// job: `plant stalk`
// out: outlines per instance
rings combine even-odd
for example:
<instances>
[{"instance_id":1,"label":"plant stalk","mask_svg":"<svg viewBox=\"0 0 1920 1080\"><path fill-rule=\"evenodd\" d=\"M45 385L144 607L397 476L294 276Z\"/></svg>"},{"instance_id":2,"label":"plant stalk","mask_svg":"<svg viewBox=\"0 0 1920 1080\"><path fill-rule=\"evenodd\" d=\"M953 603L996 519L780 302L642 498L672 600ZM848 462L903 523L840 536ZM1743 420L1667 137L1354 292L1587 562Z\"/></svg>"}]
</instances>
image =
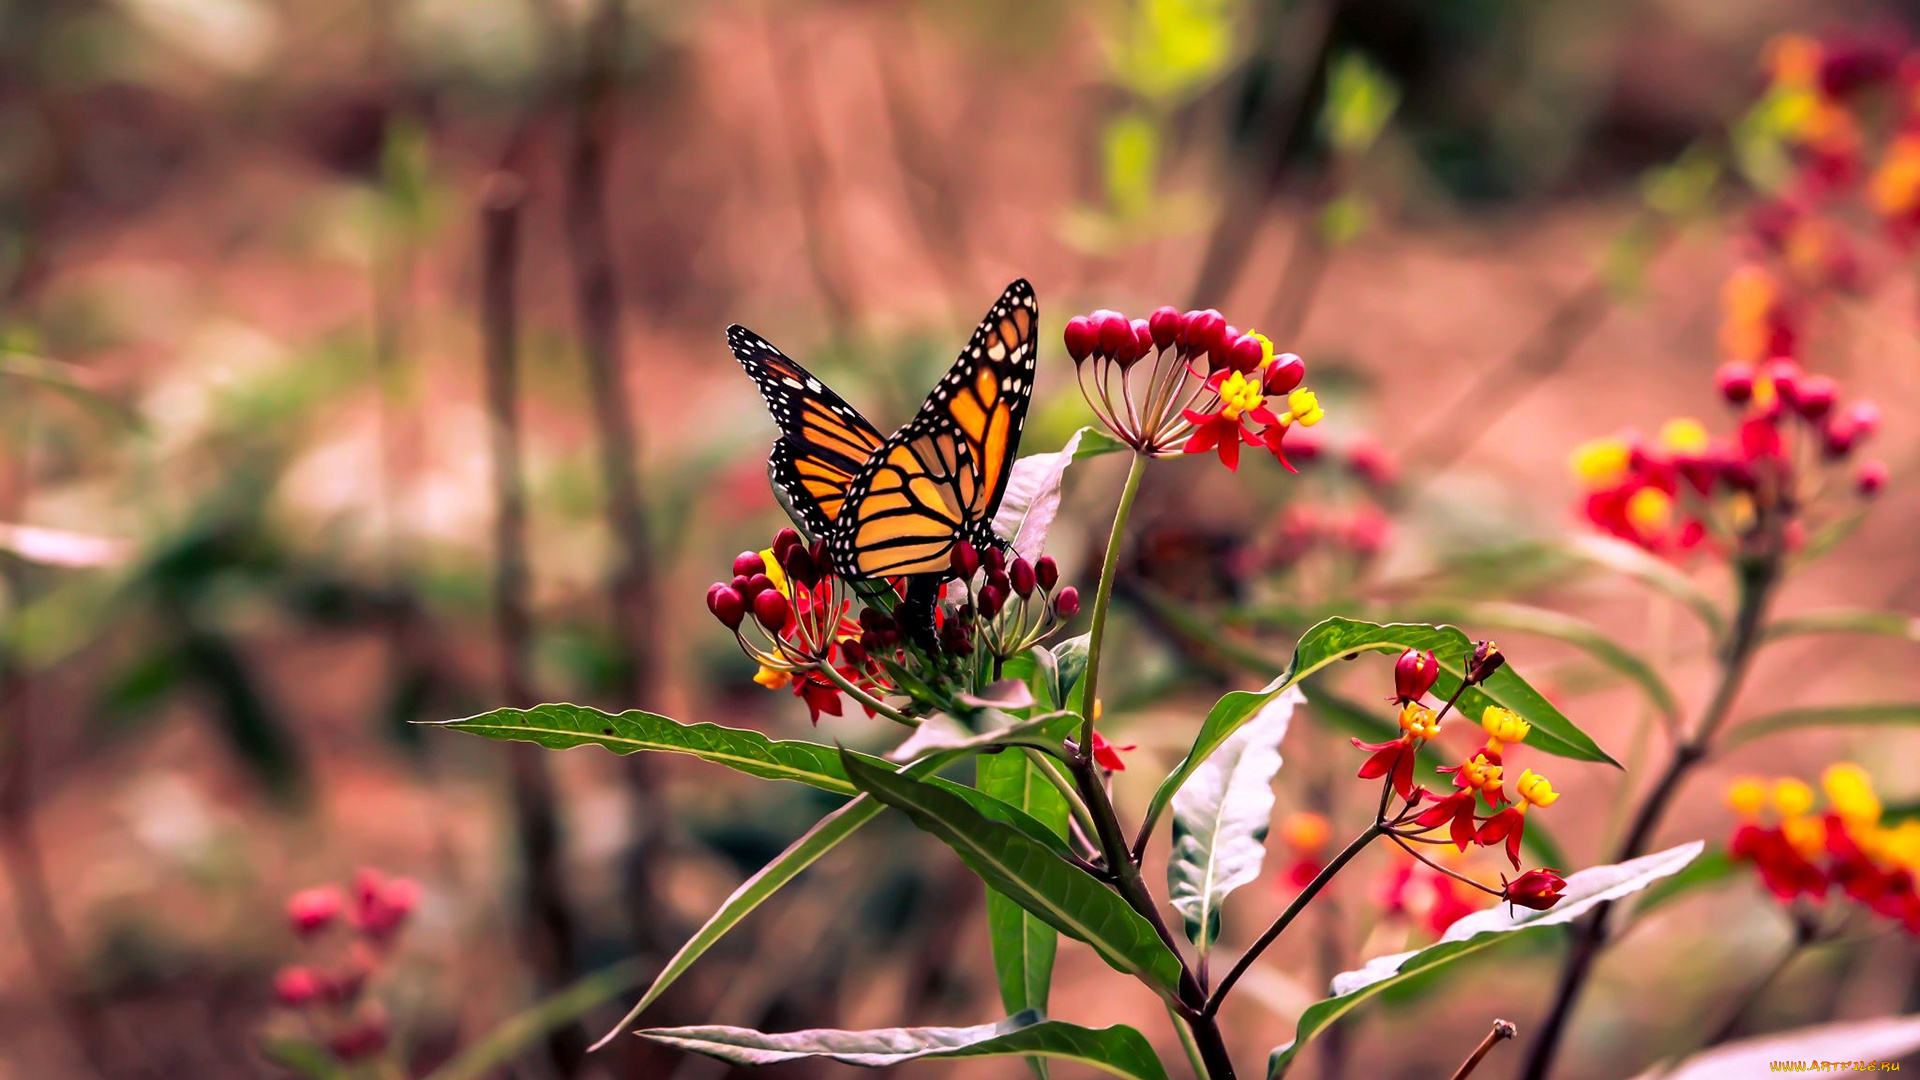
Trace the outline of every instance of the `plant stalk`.
<instances>
[{"instance_id":1,"label":"plant stalk","mask_svg":"<svg viewBox=\"0 0 1920 1080\"><path fill-rule=\"evenodd\" d=\"M1496 1019L1488 1034L1473 1052L1452 1075L1451 1080L1466 1080L1475 1070L1481 1062L1499 1042L1517 1037L1517 1028L1509 1021Z\"/></svg>"},{"instance_id":2,"label":"plant stalk","mask_svg":"<svg viewBox=\"0 0 1920 1080\"><path fill-rule=\"evenodd\" d=\"M1108 540L1092 609L1087 666L1082 679L1082 723L1077 756L1091 761L1099 673L1105 637L1105 630L1125 527L1138 494L1148 458L1145 454L1135 452L1117 508ZM1115 851L1124 857L1126 849L1123 841Z\"/></svg>"},{"instance_id":3,"label":"plant stalk","mask_svg":"<svg viewBox=\"0 0 1920 1080\"><path fill-rule=\"evenodd\" d=\"M1736 617L1721 654L1720 676L1693 734L1676 746L1667 766L1635 815L1629 829L1611 861L1618 863L1643 854L1683 781L1707 755L1718 732L1729 717L1763 636L1765 617L1782 573L1782 561L1777 544L1771 552L1740 562ZM1614 905L1610 902L1597 906L1576 928L1574 942L1563 965L1553 1001L1521 1074L1523 1080L1545 1080L1551 1073L1561 1038L1607 939Z\"/></svg>"}]
</instances>

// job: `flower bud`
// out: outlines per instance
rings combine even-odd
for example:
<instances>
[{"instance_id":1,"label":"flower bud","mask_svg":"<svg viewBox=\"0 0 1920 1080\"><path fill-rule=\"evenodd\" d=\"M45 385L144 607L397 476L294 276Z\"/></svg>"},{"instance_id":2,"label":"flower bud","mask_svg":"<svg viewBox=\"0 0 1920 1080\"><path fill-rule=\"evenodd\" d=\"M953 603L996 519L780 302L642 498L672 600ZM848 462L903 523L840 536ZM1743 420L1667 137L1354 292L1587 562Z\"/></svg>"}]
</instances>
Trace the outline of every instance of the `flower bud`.
<instances>
[{"instance_id":1,"label":"flower bud","mask_svg":"<svg viewBox=\"0 0 1920 1080\"><path fill-rule=\"evenodd\" d=\"M1004 573L1006 566L1005 552L996 546L989 546L982 554L982 563L991 575Z\"/></svg>"},{"instance_id":2,"label":"flower bud","mask_svg":"<svg viewBox=\"0 0 1920 1080\"><path fill-rule=\"evenodd\" d=\"M1797 407L1800 375L1798 365L1788 359L1776 359L1767 363L1761 370L1761 374L1772 383L1780 400L1789 407Z\"/></svg>"},{"instance_id":3,"label":"flower bud","mask_svg":"<svg viewBox=\"0 0 1920 1080\"><path fill-rule=\"evenodd\" d=\"M1821 374L1800 379L1797 387L1795 406L1800 415L1809 421L1817 423L1826 418L1834 408L1838 395L1837 383L1831 378Z\"/></svg>"},{"instance_id":4,"label":"flower bud","mask_svg":"<svg viewBox=\"0 0 1920 1080\"><path fill-rule=\"evenodd\" d=\"M1433 652L1408 649L1397 660L1394 671L1396 698L1402 702L1416 701L1426 695L1437 680L1439 673L1438 665Z\"/></svg>"},{"instance_id":5,"label":"flower bud","mask_svg":"<svg viewBox=\"0 0 1920 1080\"><path fill-rule=\"evenodd\" d=\"M1567 881L1552 869L1540 868L1528 871L1506 885L1504 898L1511 904L1535 910L1545 910L1553 908L1560 900Z\"/></svg>"},{"instance_id":6,"label":"flower bud","mask_svg":"<svg viewBox=\"0 0 1920 1080\"><path fill-rule=\"evenodd\" d=\"M1034 567L1023 558L1016 556L1009 569L1010 583L1015 594L1023 598L1031 596L1037 584L1037 577Z\"/></svg>"},{"instance_id":7,"label":"flower bud","mask_svg":"<svg viewBox=\"0 0 1920 1080\"><path fill-rule=\"evenodd\" d=\"M750 605L762 593L768 591L776 591L768 575L763 573L753 575L738 589L744 601Z\"/></svg>"},{"instance_id":8,"label":"flower bud","mask_svg":"<svg viewBox=\"0 0 1920 1080\"><path fill-rule=\"evenodd\" d=\"M1861 496L1870 498L1878 494L1885 486L1889 477L1889 469L1885 461L1872 460L1861 463L1856 476L1856 488Z\"/></svg>"},{"instance_id":9,"label":"flower bud","mask_svg":"<svg viewBox=\"0 0 1920 1080\"><path fill-rule=\"evenodd\" d=\"M971 634L968 624L969 620L956 618L948 620L942 625L940 633L941 644L943 651L956 656L963 657L970 656L974 650Z\"/></svg>"},{"instance_id":10,"label":"flower bud","mask_svg":"<svg viewBox=\"0 0 1920 1080\"><path fill-rule=\"evenodd\" d=\"M732 587L723 583L714 583L707 592L707 605L711 613L729 629L737 629L743 620L746 612L746 602L740 593Z\"/></svg>"},{"instance_id":11,"label":"flower bud","mask_svg":"<svg viewBox=\"0 0 1920 1080\"><path fill-rule=\"evenodd\" d=\"M1043 556L1036 562L1034 567L1036 582L1041 590L1051 592L1058 581L1059 573L1056 561L1050 556Z\"/></svg>"},{"instance_id":12,"label":"flower bud","mask_svg":"<svg viewBox=\"0 0 1920 1080\"><path fill-rule=\"evenodd\" d=\"M1211 346L1208 351L1208 369L1209 373L1230 369L1233 363L1232 351L1238 341L1243 335L1239 329L1227 323L1223 328L1220 337Z\"/></svg>"},{"instance_id":13,"label":"flower bud","mask_svg":"<svg viewBox=\"0 0 1920 1080\"><path fill-rule=\"evenodd\" d=\"M384 1017L376 1013L370 1013L346 1027L338 1030L327 1041L332 1054L343 1062L353 1062L376 1055L385 1049L388 1039L388 1028Z\"/></svg>"},{"instance_id":14,"label":"flower bud","mask_svg":"<svg viewBox=\"0 0 1920 1080\"><path fill-rule=\"evenodd\" d=\"M805 546L795 545L790 547L782 562L790 582L811 586L819 580L819 572L811 551Z\"/></svg>"},{"instance_id":15,"label":"flower bud","mask_svg":"<svg viewBox=\"0 0 1920 1080\"><path fill-rule=\"evenodd\" d=\"M776 590L769 588L755 595L752 604L756 620L769 632L778 633L786 626L790 613L790 606L786 598Z\"/></svg>"},{"instance_id":16,"label":"flower bud","mask_svg":"<svg viewBox=\"0 0 1920 1080\"><path fill-rule=\"evenodd\" d=\"M791 527L784 527L777 532L771 547L777 561L784 561L786 550L795 545L802 544L802 539L797 531Z\"/></svg>"},{"instance_id":17,"label":"flower bud","mask_svg":"<svg viewBox=\"0 0 1920 1080\"><path fill-rule=\"evenodd\" d=\"M1859 438L1869 437L1878 429L1881 419L1881 411L1878 406L1868 400L1855 403L1845 414L1853 425Z\"/></svg>"},{"instance_id":18,"label":"flower bud","mask_svg":"<svg viewBox=\"0 0 1920 1080\"><path fill-rule=\"evenodd\" d=\"M856 667L864 666L869 659L868 652L862 641L854 640L842 641L840 645L842 656L845 662Z\"/></svg>"},{"instance_id":19,"label":"flower bud","mask_svg":"<svg viewBox=\"0 0 1920 1080\"><path fill-rule=\"evenodd\" d=\"M1234 369L1243 373L1251 373L1257 369L1263 360L1265 355L1260 340L1249 334L1244 334L1233 341L1228 351L1228 364Z\"/></svg>"},{"instance_id":20,"label":"flower bud","mask_svg":"<svg viewBox=\"0 0 1920 1080\"><path fill-rule=\"evenodd\" d=\"M962 539L957 541L951 550L949 559L950 567L959 579L963 581L971 580L979 568L980 564L979 552L970 541Z\"/></svg>"},{"instance_id":21,"label":"flower bud","mask_svg":"<svg viewBox=\"0 0 1920 1080\"><path fill-rule=\"evenodd\" d=\"M1485 681L1504 664L1505 657L1491 640L1484 640L1476 643L1466 674L1467 685L1475 685Z\"/></svg>"},{"instance_id":22,"label":"flower bud","mask_svg":"<svg viewBox=\"0 0 1920 1080\"><path fill-rule=\"evenodd\" d=\"M1134 319L1131 324L1133 339L1128 352L1121 360L1123 368L1131 365L1154 351L1156 347L1149 323L1143 319Z\"/></svg>"},{"instance_id":23,"label":"flower bud","mask_svg":"<svg viewBox=\"0 0 1920 1080\"><path fill-rule=\"evenodd\" d=\"M1182 338L1186 344L1185 352L1190 356L1210 355L1222 339L1226 324L1218 311L1211 309L1190 311L1182 316Z\"/></svg>"},{"instance_id":24,"label":"flower bud","mask_svg":"<svg viewBox=\"0 0 1920 1080\"><path fill-rule=\"evenodd\" d=\"M734 577L750 577L755 574L764 573L765 569L765 563L761 555L753 551L744 551L737 555L732 565Z\"/></svg>"},{"instance_id":25,"label":"flower bud","mask_svg":"<svg viewBox=\"0 0 1920 1080\"><path fill-rule=\"evenodd\" d=\"M1097 323L1099 351L1104 355L1115 358L1122 358L1134 343L1133 329L1125 317L1117 313L1109 312Z\"/></svg>"},{"instance_id":26,"label":"flower bud","mask_svg":"<svg viewBox=\"0 0 1920 1080\"><path fill-rule=\"evenodd\" d=\"M997 617L1003 609L1009 595L1008 590L996 581L990 581L979 591L979 606L981 617L990 620Z\"/></svg>"},{"instance_id":27,"label":"flower bud","mask_svg":"<svg viewBox=\"0 0 1920 1080\"><path fill-rule=\"evenodd\" d=\"M1054 612L1061 620L1070 620L1080 611L1080 598L1077 588L1069 586L1060 591L1054 602Z\"/></svg>"},{"instance_id":28,"label":"flower bud","mask_svg":"<svg viewBox=\"0 0 1920 1080\"><path fill-rule=\"evenodd\" d=\"M1182 327L1182 317L1172 306L1163 306L1152 313L1147 321L1153 342L1158 349L1165 349L1171 346L1178 336Z\"/></svg>"},{"instance_id":29,"label":"flower bud","mask_svg":"<svg viewBox=\"0 0 1920 1080\"><path fill-rule=\"evenodd\" d=\"M288 966L277 972L273 981L273 988L276 999L284 1006L297 1008L311 1003L321 995L324 987L324 979L311 968L301 966Z\"/></svg>"},{"instance_id":30,"label":"flower bud","mask_svg":"<svg viewBox=\"0 0 1920 1080\"><path fill-rule=\"evenodd\" d=\"M1755 379L1755 370L1751 364L1741 361L1729 361L1720 365L1715 371L1715 380L1718 391L1727 402L1742 406L1752 399Z\"/></svg>"},{"instance_id":31,"label":"flower bud","mask_svg":"<svg viewBox=\"0 0 1920 1080\"><path fill-rule=\"evenodd\" d=\"M1099 332L1092 321L1087 316L1075 316L1068 321L1063 332L1063 340L1069 354L1076 364L1083 362L1093 351L1098 344Z\"/></svg>"},{"instance_id":32,"label":"flower bud","mask_svg":"<svg viewBox=\"0 0 1920 1080\"><path fill-rule=\"evenodd\" d=\"M997 587L1001 592L1003 597L1012 594L1012 583L1010 574L1004 570L995 570L988 574L986 584Z\"/></svg>"},{"instance_id":33,"label":"flower bud","mask_svg":"<svg viewBox=\"0 0 1920 1080\"><path fill-rule=\"evenodd\" d=\"M1292 353L1283 353L1276 356L1266 370L1264 380L1264 392L1270 395L1282 395L1290 392L1299 386L1304 377L1305 367L1300 357Z\"/></svg>"},{"instance_id":34,"label":"flower bud","mask_svg":"<svg viewBox=\"0 0 1920 1080\"><path fill-rule=\"evenodd\" d=\"M287 917L296 934L302 937L308 937L326 928L339 916L345 906L345 896L338 887L324 886L302 890L293 894L287 901L286 910Z\"/></svg>"}]
</instances>

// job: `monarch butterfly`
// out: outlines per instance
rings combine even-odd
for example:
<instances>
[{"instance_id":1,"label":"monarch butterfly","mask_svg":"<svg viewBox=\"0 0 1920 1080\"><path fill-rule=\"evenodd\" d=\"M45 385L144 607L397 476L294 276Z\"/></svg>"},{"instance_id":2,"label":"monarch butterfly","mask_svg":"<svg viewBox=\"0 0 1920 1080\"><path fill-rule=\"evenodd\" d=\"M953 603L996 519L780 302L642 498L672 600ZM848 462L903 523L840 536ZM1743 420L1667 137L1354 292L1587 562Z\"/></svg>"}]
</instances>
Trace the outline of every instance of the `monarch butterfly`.
<instances>
[{"instance_id":1,"label":"monarch butterfly","mask_svg":"<svg viewBox=\"0 0 1920 1080\"><path fill-rule=\"evenodd\" d=\"M910 421L886 438L852 406L765 340L736 324L727 330L730 349L758 387L782 433L770 453L769 468L774 485L791 504L810 533L827 541L837 573L854 581L907 577L910 603L929 612L935 588L948 577L951 549L963 538L981 549L998 544L990 526L1007 486L1031 394L1036 366L1037 305L1031 285L1024 278L1010 284L973 332L968 344Z\"/></svg>"}]
</instances>

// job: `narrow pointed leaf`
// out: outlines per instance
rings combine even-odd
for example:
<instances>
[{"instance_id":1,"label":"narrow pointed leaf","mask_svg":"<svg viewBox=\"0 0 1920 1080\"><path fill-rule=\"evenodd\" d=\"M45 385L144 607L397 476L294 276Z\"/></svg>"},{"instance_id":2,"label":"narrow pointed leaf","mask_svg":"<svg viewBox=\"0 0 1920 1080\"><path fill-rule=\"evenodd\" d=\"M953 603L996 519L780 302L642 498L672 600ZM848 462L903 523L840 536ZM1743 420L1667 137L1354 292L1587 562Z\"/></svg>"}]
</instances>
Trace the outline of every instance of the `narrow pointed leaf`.
<instances>
[{"instance_id":1,"label":"narrow pointed leaf","mask_svg":"<svg viewBox=\"0 0 1920 1080\"><path fill-rule=\"evenodd\" d=\"M1834 609L1806 613L1782 618L1769 623L1763 631L1763 640L1770 642L1797 636L1824 634L1850 634L1888 637L1920 642L1920 619L1899 612L1870 609Z\"/></svg>"},{"instance_id":2,"label":"narrow pointed leaf","mask_svg":"<svg viewBox=\"0 0 1920 1080\"><path fill-rule=\"evenodd\" d=\"M1729 1043L1703 1051L1675 1065L1663 1065L1641 1075L1637 1080L1705 1080L1766 1075L1779 1070L1776 1062L1897 1062L1920 1049L1920 1016L1900 1016L1803 1027ZM1861 1071L1837 1069L1819 1070L1827 1075L1867 1075Z\"/></svg>"},{"instance_id":3,"label":"narrow pointed leaf","mask_svg":"<svg viewBox=\"0 0 1920 1080\"><path fill-rule=\"evenodd\" d=\"M1188 938L1204 953L1219 935L1222 906L1228 893L1259 878L1275 800L1272 784L1282 764L1281 748L1296 706L1306 699L1296 686L1275 697L1221 745L1220 749L1198 768L1172 800L1173 846L1168 865L1169 901L1183 917Z\"/></svg>"},{"instance_id":4,"label":"narrow pointed leaf","mask_svg":"<svg viewBox=\"0 0 1920 1080\"><path fill-rule=\"evenodd\" d=\"M1049 924L996 890L989 889L986 897L989 938L1002 1000L1009 1016L1031 1009L1045 1013L1049 1004L1051 980L1058 944L1058 932ZM976 777L979 790L1021 810L1065 840L1070 810L1064 797L1039 771L1040 766L1023 753L1009 752L976 757ZM1044 1060L1035 1056L1029 1062L1038 1077L1045 1080L1049 1072Z\"/></svg>"},{"instance_id":5,"label":"narrow pointed leaf","mask_svg":"<svg viewBox=\"0 0 1920 1080\"><path fill-rule=\"evenodd\" d=\"M1436 943L1423 949L1378 957L1358 969L1337 975L1332 981L1331 996L1310 1006L1297 1021L1296 1040L1275 1050L1269 1060L1268 1080L1284 1076L1300 1049L1337 1020L1369 998L1401 982L1521 934L1571 922L1601 904L1633 894L1684 869L1702 850L1705 844L1697 841L1619 864L1589 868L1569 876L1560 904L1544 912L1500 906L1472 913L1455 922Z\"/></svg>"},{"instance_id":6,"label":"narrow pointed leaf","mask_svg":"<svg viewBox=\"0 0 1920 1080\"><path fill-rule=\"evenodd\" d=\"M1433 695L1444 700L1458 684L1464 666L1474 642L1458 627L1417 624L1382 624L1332 617L1309 629L1299 640L1287 669L1261 690L1231 692L1220 698L1208 713L1189 753L1155 791L1144 818L1150 828L1191 774L1234 733L1274 697L1336 661L1368 651L1433 650L1443 673ZM1497 704L1517 712L1534 727L1527 746L1562 757L1620 765L1522 678L1507 663L1483 684L1462 693L1457 708L1465 717L1476 719L1487 706Z\"/></svg>"},{"instance_id":7,"label":"narrow pointed leaf","mask_svg":"<svg viewBox=\"0 0 1920 1080\"><path fill-rule=\"evenodd\" d=\"M907 813L920 828L948 844L990 886L1067 935L1088 944L1114 969L1137 975L1164 994L1175 992L1182 964L1145 919L1103 883L1067 861L1058 850L1013 827L990 820L963 799L936 786L889 772L848 754L844 761L849 778L876 798Z\"/></svg>"},{"instance_id":8,"label":"narrow pointed leaf","mask_svg":"<svg viewBox=\"0 0 1920 1080\"><path fill-rule=\"evenodd\" d=\"M486 1035L468 1045L427 1076L425 1080L471 1080L496 1075L533 1044L634 986L640 978L641 968L637 958L616 963L583 978L492 1028Z\"/></svg>"},{"instance_id":9,"label":"narrow pointed leaf","mask_svg":"<svg viewBox=\"0 0 1920 1080\"><path fill-rule=\"evenodd\" d=\"M1064 472L1073 462L1124 448L1122 444L1103 432L1084 426L1072 435L1060 451L1028 455L1017 460L1010 471L1007 485L993 523L994 533L1012 545L1015 552L1031 561L1037 560L1043 552L1046 540L1059 510Z\"/></svg>"},{"instance_id":10,"label":"narrow pointed leaf","mask_svg":"<svg viewBox=\"0 0 1920 1080\"><path fill-rule=\"evenodd\" d=\"M738 1027L708 1026L643 1030L640 1034L651 1040L739 1065L760 1065L806 1059L825 1059L854 1066L881 1068L915 1061L1014 1056L1042 1056L1081 1063L1128 1080L1166 1080L1166 1073L1142 1034L1126 1026L1093 1029L1042 1019L1038 1013L1028 1012L998 1023L962 1028L919 1027L852 1031L819 1029L772 1035Z\"/></svg>"},{"instance_id":11,"label":"narrow pointed leaf","mask_svg":"<svg viewBox=\"0 0 1920 1080\"><path fill-rule=\"evenodd\" d=\"M1731 728L1725 735L1725 745L1730 747L1779 733L1809 728L1876 726L1906 726L1920 724L1920 703L1880 703L1813 707L1776 711L1751 718Z\"/></svg>"}]
</instances>

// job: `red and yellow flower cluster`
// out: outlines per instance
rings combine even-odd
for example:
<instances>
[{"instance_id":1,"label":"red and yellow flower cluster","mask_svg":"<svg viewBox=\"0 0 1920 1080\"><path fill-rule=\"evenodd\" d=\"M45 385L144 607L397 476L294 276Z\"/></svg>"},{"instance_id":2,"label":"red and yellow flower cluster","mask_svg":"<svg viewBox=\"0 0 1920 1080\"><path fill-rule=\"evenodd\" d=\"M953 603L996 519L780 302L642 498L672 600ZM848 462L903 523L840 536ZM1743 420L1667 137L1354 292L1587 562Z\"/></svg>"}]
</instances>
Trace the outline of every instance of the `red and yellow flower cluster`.
<instances>
[{"instance_id":1,"label":"red and yellow flower cluster","mask_svg":"<svg viewBox=\"0 0 1920 1080\"><path fill-rule=\"evenodd\" d=\"M1857 764L1839 763L1828 768L1821 779L1827 805L1818 809L1816 792L1802 780L1743 778L1728 787L1727 802L1740 819L1729 845L1732 857L1752 864L1767 889L1785 904L1804 899L1818 904L1836 892L1875 914L1899 923L1908 933L1920 934L1920 892L1916 892L1916 877L1920 875L1920 819L1888 824L1868 774Z\"/></svg>"},{"instance_id":2,"label":"red and yellow flower cluster","mask_svg":"<svg viewBox=\"0 0 1920 1080\"><path fill-rule=\"evenodd\" d=\"M1277 352L1265 335L1237 330L1214 309L1181 312L1164 306L1142 320L1104 309L1068 320L1063 341L1075 364L1083 395L1106 427L1138 452L1152 456L1214 452L1228 469L1237 469L1241 444L1264 447L1289 471L1296 471L1287 457L1283 441L1293 426L1312 427L1325 415L1314 393L1301 385L1306 367L1297 355Z\"/></svg>"},{"instance_id":3,"label":"red and yellow flower cluster","mask_svg":"<svg viewBox=\"0 0 1920 1080\"><path fill-rule=\"evenodd\" d=\"M286 917L292 930L313 957L306 962L282 967L274 977L275 998L283 1007L300 1012L308 1028L321 1036L324 1051L342 1064L364 1061L386 1050L391 1028L384 1008L367 993L370 984L386 966L398 936L418 904L419 888L411 879L388 877L375 869L363 868L356 873L348 889L326 885L295 892L286 903Z\"/></svg>"}]
</instances>

